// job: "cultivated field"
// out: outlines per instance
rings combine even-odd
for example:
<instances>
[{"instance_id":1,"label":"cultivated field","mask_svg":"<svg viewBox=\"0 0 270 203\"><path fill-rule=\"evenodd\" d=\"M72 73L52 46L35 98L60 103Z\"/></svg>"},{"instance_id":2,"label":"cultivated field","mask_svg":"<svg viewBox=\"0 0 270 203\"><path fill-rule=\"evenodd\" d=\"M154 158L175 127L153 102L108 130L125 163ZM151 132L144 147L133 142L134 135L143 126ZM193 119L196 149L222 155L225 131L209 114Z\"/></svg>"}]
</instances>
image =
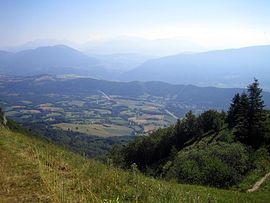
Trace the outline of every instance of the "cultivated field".
<instances>
[{"instance_id":1,"label":"cultivated field","mask_svg":"<svg viewBox=\"0 0 270 203\"><path fill-rule=\"evenodd\" d=\"M54 124L53 126L61 129L67 131L71 131L83 133L88 135L92 135L97 136L104 137L123 136L127 136L131 134L132 133L132 129L124 126L111 124L80 124L64 123L60 123L58 124Z\"/></svg>"},{"instance_id":2,"label":"cultivated field","mask_svg":"<svg viewBox=\"0 0 270 203\"><path fill-rule=\"evenodd\" d=\"M26 94L22 100L19 95L13 95L7 98L8 102L2 102L6 109L7 115L21 123L46 123L46 125L63 130L84 133L84 134L104 137L134 135L145 135L159 128L168 126L176 122L176 116L167 110L167 103L161 98L151 96L150 98L146 96L137 98L123 97L115 95L105 95L99 92L93 94L67 95L69 94L57 95L45 94L40 97L36 96L34 99L31 95Z\"/></svg>"}]
</instances>

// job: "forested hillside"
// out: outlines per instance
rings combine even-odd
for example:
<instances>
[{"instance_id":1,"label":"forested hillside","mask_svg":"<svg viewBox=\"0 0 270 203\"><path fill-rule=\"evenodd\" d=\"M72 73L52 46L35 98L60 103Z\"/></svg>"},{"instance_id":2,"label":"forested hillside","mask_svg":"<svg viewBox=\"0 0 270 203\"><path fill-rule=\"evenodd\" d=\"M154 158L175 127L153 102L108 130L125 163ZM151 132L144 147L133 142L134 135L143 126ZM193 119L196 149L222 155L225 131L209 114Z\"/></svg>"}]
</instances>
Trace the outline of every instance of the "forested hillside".
<instances>
[{"instance_id":1,"label":"forested hillside","mask_svg":"<svg viewBox=\"0 0 270 203\"><path fill-rule=\"evenodd\" d=\"M178 120L176 124L164 129L158 130L149 136L137 138L136 140L122 147L117 146L111 152L110 157L115 164L124 168L129 168L134 162L143 173L168 180L174 180L180 183L197 184L217 187L222 188L233 188L245 191L252 186L254 180L262 176L270 171L270 112L264 108L264 103L258 81L256 80L252 84L248 86L247 91L241 94L236 94L232 101L228 112L219 112L215 110L209 110L197 116L190 111L184 118Z\"/></svg>"}]
</instances>

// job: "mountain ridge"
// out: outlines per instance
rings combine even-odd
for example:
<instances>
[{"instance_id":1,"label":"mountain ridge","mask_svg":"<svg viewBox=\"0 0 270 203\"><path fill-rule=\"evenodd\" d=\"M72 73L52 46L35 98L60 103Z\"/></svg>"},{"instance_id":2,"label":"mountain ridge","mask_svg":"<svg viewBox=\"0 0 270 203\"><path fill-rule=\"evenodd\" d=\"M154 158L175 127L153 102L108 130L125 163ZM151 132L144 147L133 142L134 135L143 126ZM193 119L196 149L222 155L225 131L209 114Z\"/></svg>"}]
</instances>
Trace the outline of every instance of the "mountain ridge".
<instances>
[{"instance_id":1,"label":"mountain ridge","mask_svg":"<svg viewBox=\"0 0 270 203\"><path fill-rule=\"evenodd\" d=\"M261 46L247 47L237 49L229 49L212 51L190 54L180 54L154 59L147 61L140 66L130 71L123 74L122 77L125 81L137 80L142 81L156 80L154 81L163 81L176 84L182 83L183 84L193 84L201 86L208 86L231 87L243 86L254 77L259 78L262 83L264 83L264 88L268 90L270 89L270 82L267 76L270 74L269 68L270 64L270 59L269 55L270 51L270 45Z\"/></svg>"},{"instance_id":2,"label":"mountain ridge","mask_svg":"<svg viewBox=\"0 0 270 203\"><path fill-rule=\"evenodd\" d=\"M26 50L13 53L11 52L0 52L0 72L3 74L18 75L22 75L51 74L58 75L67 74L90 75L93 77L103 77L107 74L109 74L109 72L100 66L99 60L94 57L90 57L79 51L65 45L55 45L53 46L48 46L40 47L33 49Z\"/></svg>"}]
</instances>

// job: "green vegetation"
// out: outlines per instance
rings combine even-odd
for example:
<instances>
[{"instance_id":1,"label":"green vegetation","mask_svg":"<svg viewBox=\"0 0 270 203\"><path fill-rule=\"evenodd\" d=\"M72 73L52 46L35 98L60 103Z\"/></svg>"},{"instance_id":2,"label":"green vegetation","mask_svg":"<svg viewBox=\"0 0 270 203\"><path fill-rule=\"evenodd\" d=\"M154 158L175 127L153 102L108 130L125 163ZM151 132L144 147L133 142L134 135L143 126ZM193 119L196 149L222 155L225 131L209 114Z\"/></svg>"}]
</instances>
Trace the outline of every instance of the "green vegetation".
<instances>
[{"instance_id":1,"label":"green vegetation","mask_svg":"<svg viewBox=\"0 0 270 203\"><path fill-rule=\"evenodd\" d=\"M1 107L0 108L0 126L5 125L7 121L5 116L5 112L3 111Z\"/></svg>"},{"instance_id":2,"label":"green vegetation","mask_svg":"<svg viewBox=\"0 0 270 203\"><path fill-rule=\"evenodd\" d=\"M76 124L62 123L58 123L60 124L55 124L54 126L64 130L67 131L73 131L96 136L104 137L121 136L128 136L131 134L132 130L132 129L129 128L124 126L108 124Z\"/></svg>"},{"instance_id":3,"label":"green vegetation","mask_svg":"<svg viewBox=\"0 0 270 203\"><path fill-rule=\"evenodd\" d=\"M173 180L181 183L211 186L221 188L231 188L242 191L246 191L261 177L270 171L270 112L265 110L258 81L256 79L253 84L249 85L247 92L241 95L237 94L234 98L228 113L211 110L206 111L196 117L190 110L184 118L178 120L176 124L164 129L157 130L149 136L138 138L124 146L120 147L114 147L109 156L115 164L124 168L129 169L132 163L136 163L138 167L143 173L168 180Z\"/></svg>"},{"instance_id":4,"label":"green vegetation","mask_svg":"<svg viewBox=\"0 0 270 203\"><path fill-rule=\"evenodd\" d=\"M253 193L242 193L206 187L187 185L183 185L175 183L158 180L142 175L137 169L135 164L132 165L132 169L127 171L114 167L110 161L104 164L94 160L88 159L55 145L48 141L33 135L27 130L21 128L13 122L8 122L8 128L0 128L0 150L1 160L0 169L1 173L0 180L0 198L2 202L98 202L154 202L244 202L269 202L270 198L266 190Z\"/></svg>"},{"instance_id":5,"label":"green vegetation","mask_svg":"<svg viewBox=\"0 0 270 203\"><path fill-rule=\"evenodd\" d=\"M176 119L165 112L166 103L160 98L146 95L136 98L110 95L110 100L98 91L91 91L73 92L71 95L69 91L61 91L56 94L39 91L32 93L23 92L16 90L21 94L11 94L5 91L0 91L1 102L5 108L7 117L15 120L27 128L55 142L87 156L93 158L102 159L110 150L113 144L122 144L134 139L135 136L146 135L157 129L174 123ZM8 87L8 82L3 82ZM31 102L25 102L26 100ZM144 122L139 121L144 120Z\"/></svg>"},{"instance_id":6,"label":"green vegetation","mask_svg":"<svg viewBox=\"0 0 270 203\"><path fill-rule=\"evenodd\" d=\"M73 151L85 156L89 158L93 158L97 159L104 160L106 155L111 149L113 145L118 144L123 144L127 143L135 138L135 136L123 136L105 137L89 135L78 132L80 130L79 126L77 130L75 126L76 131L66 130L62 130L58 128L48 125L42 122L43 123L37 123L25 125L30 129L34 128L35 130L32 132L38 132L38 134L45 138L49 139L55 143L59 145L63 146ZM73 125L72 123L68 125ZM76 125L81 125L80 123Z\"/></svg>"},{"instance_id":7,"label":"green vegetation","mask_svg":"<svg viewBox=\"0 0 270 203\"><path fill-rule=\"evenodd\" d=\"M219 110L228 108L230 98L240 89L212 88L202 88L193 86L177 85L173 85L157 82L147 82L143 83L137 82L126 83L97 80L86 78L59 78L52 76L46 76L23 77L16 77L4 76L0 77L0 104L4 109L8 118L12 119L35 132L75 151L88 156L97 158L104 157L109 151L113 144L122 144L134 139L135 136L148 135L160 128L163 128L175 124L177 118L184 117L186 113L190 110L196 115L211 108ZM116 126L123 130L101 137L107 128L102 128L102 124ZM63 123L71 126L76 125L73 131L66 131L53 126L60 125ZM266 92L263 92L265 102L269 107L270 94ZM88 129L88 124L94 124L98 125L97 129ZM125 136L121 138L115 137L116 134ZM128 131L130 137L126 136ZM86 126L81 129L80 126Z\"/></svg>"},{"instance_id":8,"label":"green vegetation","mask_svg":"<svg viewBox=\"0 0 270 203\"><path fill-rule=\"evenodd\" d=\"M238 94L234 97L232 105L228 113L228 125L232 128L234 127L236 131L235 134L237 139L242 142L252 146L256 148L260 146L264 141L268 141L266 137L269 132L267 132L267 125L265 125L266 115L264 109L264 102L261 94L262 90L259 88L259 84L256 79L255 82L248 86L248 95L244 92L240 97Z\"/></svg>"}]
</instances>

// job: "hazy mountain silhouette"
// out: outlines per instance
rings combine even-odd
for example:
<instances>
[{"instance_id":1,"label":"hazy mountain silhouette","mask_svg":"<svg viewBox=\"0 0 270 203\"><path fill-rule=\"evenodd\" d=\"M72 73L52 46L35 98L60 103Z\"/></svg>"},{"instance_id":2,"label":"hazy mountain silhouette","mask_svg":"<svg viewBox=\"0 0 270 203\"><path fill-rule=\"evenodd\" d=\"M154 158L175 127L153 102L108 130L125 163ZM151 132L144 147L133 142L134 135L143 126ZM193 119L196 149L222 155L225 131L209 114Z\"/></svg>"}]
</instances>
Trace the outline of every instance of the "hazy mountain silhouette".
<instances>
[{"instance_id":1,"label":"hazy mountain silhouette","mask_svg":"<svg viewBox=\"0 0 270 203\"><path fill-rule=\"evenodd\" d=\"M101 67L99 60L93 57L90 57L75 49L68 47L64 45L57 45L55 46L39 47L39 48L22 51L16 53L4 52L5 51L0 52L0 73L4 74L15 75L24 75L47 74L79 74L88 75L94 77L103 77L110 74L107 71Z\"/></svg>"},{"instance_id":2,"label":"hazy mountain silhouette","mask_svg":"<svg viewBox=\"0 0 270 203\"><path fill-rule=\"evenodd\" d=\"M259 79L265 88L270 89L270 46L253 46L255 47L250 47L238 49L233 49L214 51L192 54L182 54L159 58L150 60L144 63L140 66L124 74L122 78L128 81L134 80L145 81L153 80L154 81L163 81L178 84L192 84L206 86L236 87L240 87L245 85L255 77Z\"/></svg>"},{"instance_id":3,"label":"hazy mountain silhouette","mask_svg":"<svg viewBox=\"0 0 270 203\"><path fill-rule=\"evenodd\" d=\"M150 40L138 37L119 37L108 40L92 41L84 45L82 49L85 53L94 54L103 54L103 55L123 53L135 53L143 55L163 56L180 53L185 52L196 52L201 51L206 49L193 42L186 40L170 38Z\"/></svg>"}]
</instances>

